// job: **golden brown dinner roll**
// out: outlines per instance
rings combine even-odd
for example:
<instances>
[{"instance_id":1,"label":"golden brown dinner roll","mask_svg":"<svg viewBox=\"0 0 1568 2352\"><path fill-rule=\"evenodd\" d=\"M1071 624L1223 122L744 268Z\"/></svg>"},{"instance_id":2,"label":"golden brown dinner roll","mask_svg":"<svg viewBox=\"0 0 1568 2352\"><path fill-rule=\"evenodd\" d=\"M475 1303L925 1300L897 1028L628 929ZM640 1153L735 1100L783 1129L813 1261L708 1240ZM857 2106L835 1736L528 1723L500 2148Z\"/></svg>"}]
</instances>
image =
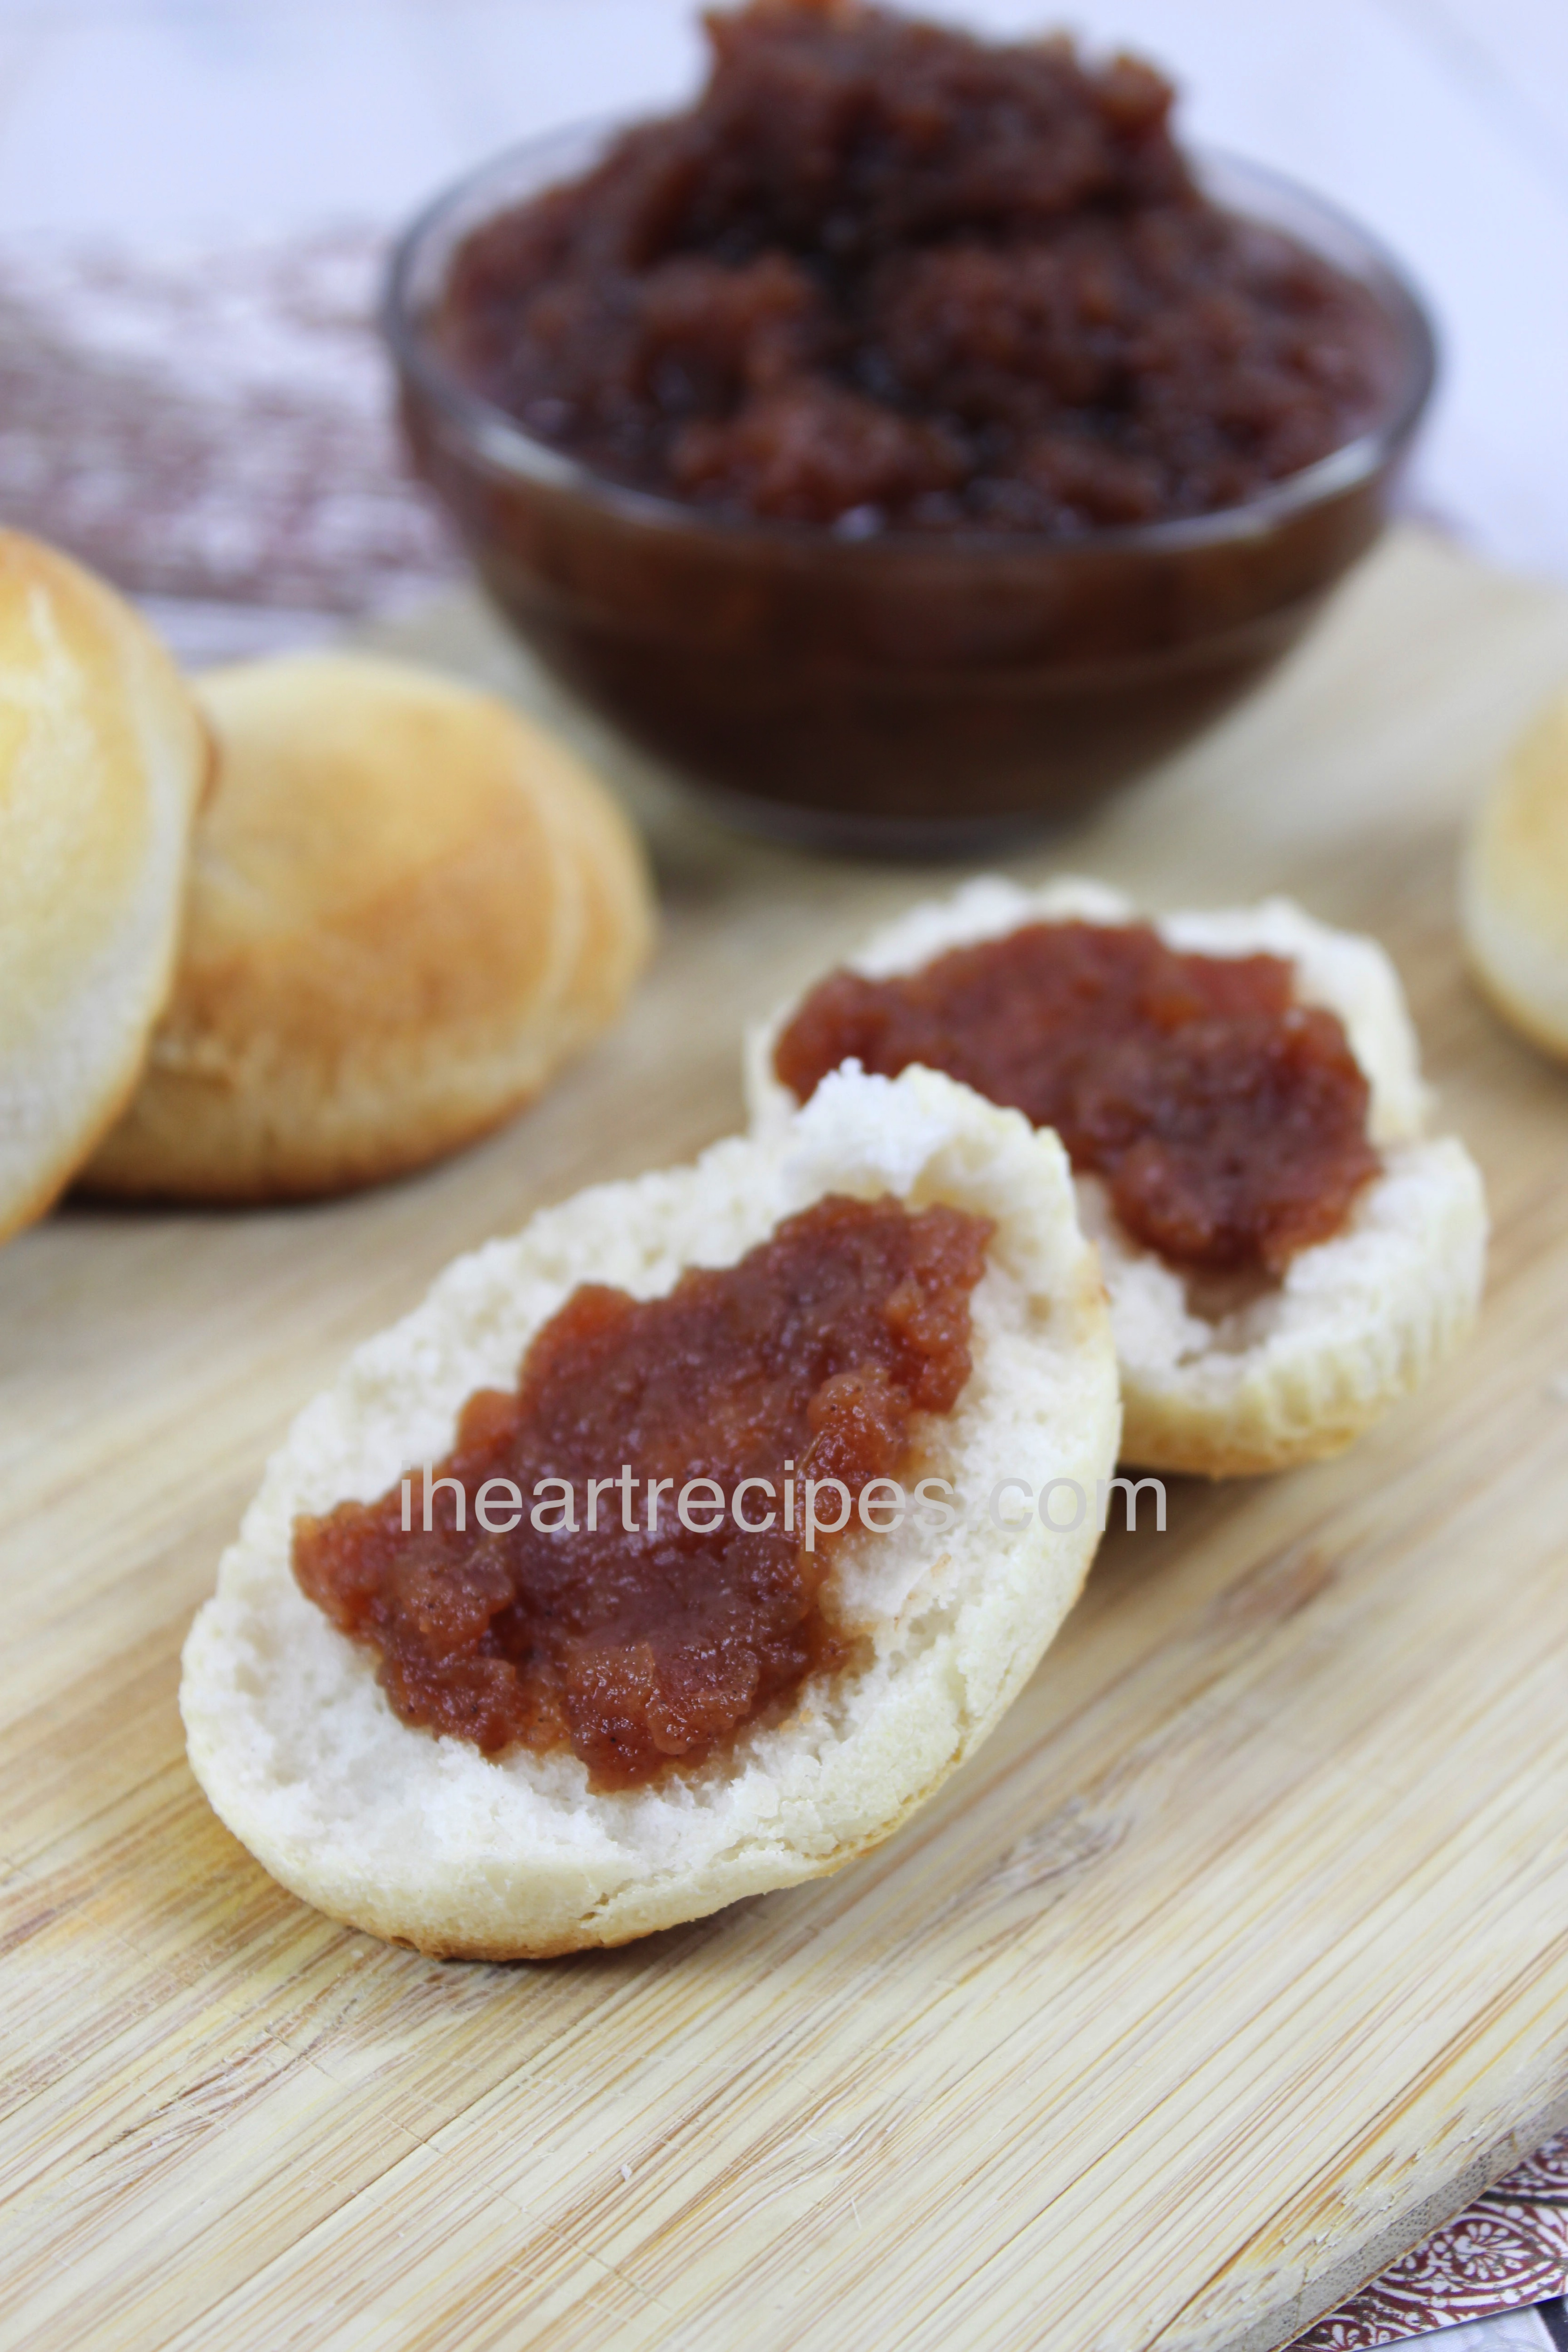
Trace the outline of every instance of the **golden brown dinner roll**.
<instances>
[{"instance_id":1,"label":"golden brown dinner roll","mask_svg":"<svg viewBox=\"0 0 1568 2352\"><path fill-rule=\"evenodd\" d=\"M567 754L559 761L551 801L574 839L577 865L585 885L582 936L571 999L575 1017L585 1024L584 1034L591 1037L616 1017L647 959L653 934L653 913L646 862L618 803L585 766Z\"/></svg>"},{"instance_id":2,"label":"golden brown dinner roll","mask_svg":"<svg viewBox=\"0 0 1568 2352\"><path fill-rule=\"evenodd\" d=\"M1293 965L1295 1002L1334 1013L1369 1087L1367 1133L1382 1165L1357 1194L1341 1230L1296 1254L1280 1276L1236 1285L1194 1278L1122 1227L1102 1178L1088 1171L1076 1177L1080 1218L1100 1248L1121 1367L1124 1459L1145 1468L1224 1477L1280 1470L1341 1451L1422 1381L1471 1328L1484 1274L1487 1215L1479 1171L1458 1139L1427 1136L1428 1095L1420 1075L1417 1045L1396 971L1376 941L1328 929L1283 898L1252 907L1150 918L1164 943L1181 952L1216 957L1278 956ZM1125 898L1094 881L1067 876L1032 891L1000 877L977 878L949 899L921 904L862 945L850 968L875 980L917 971L942 953L1045 921L1123 925L1142 919ZM799 1005L791 1003L748 1040L747 1083L754 1129L768 1134L796 1107L774 1069L774 1048Z\"/></svg>"},{"instance_id":3,"label":"golden brown dinner roll","mask_svg":"<svg viewBox=\"0 0 1568 2352\"><path fill-rule=\"evenodd\" d=\"M108 587L54 551L15 532L0 531L0 1240L44 1212L126 1103L173 974L191 821L210 760L202 719L167 654L134 612Z\"/></svg>"},{"instance_id":4,"label":"golden brown dinner roll","mask_svg":"<svg viewBox=\"0 0 1568 2352\"><path fill-rule=\"evenodd\" d=\"M1056 1139L934 1073L914 1069L895 1081L836 1074L775 1136L722 1140L694 1164L585 1192L451 1265L415 1313L358 1350L333 1386L302 1412L272 1464L185 1645L181 1700L192 1766L219 1815L277 1879L331 1916L435 1954L500 1959L617 1943L836 1869L888 1835L973 1752L1024 1684L1075 1599L1092 1555L1119 1434L1115 1358L1095 1256L1079 1228L1067 1160ZM443 1455L475 1391L513 1387L528 1345L580 1284L616 1284L640 1300L667 1295L688 1266L731 1266L791 1217L829 1194L954 1208L992 1221L985 1266L972 1295L971 1371L950 1413L929 1416L914 1477L947 1478L971 1506L939 1532L909 1517L892 1533L856 1534L835 1558L837 1622L855 1637L838 1664L808 1676L784 1717L752 1721L727 1748L637 1787L598 1789L571 1748L516 1746L490 1757L468 1739L417 1727L395 1713L371 1654L304 1595L289 1564L295 1517L378 1496L408 1468Z\"/></svg>"},{"instance_id":5,"label":"golden brown dinner roll","mask_svg":"<svg viewBox=\"0 0 1568 2352\"><path fill-rule=\"evenodd\" d=\"M1473 822L1462 866L1460 915L1471 968L1480 986L1502 1015L1548 1053L1568 1058L1568 692L1567 688L1550 703L1504 761Z\"/></svg>"},{"instance_id":6,"label":"golden brown dinner roll","mask_svg":"<svg viewBox=\"0 0 1568 2352\"><path fill-rule=\"evenodd\" d=\"M651 942L651 900L639 846L603 787L561 743L503 701L417 667L360 655L318 655L258 662L209 674L198 687L218 745L217 785L197 827L178 976L137 1097L85 1172L97 1192L241 1203L323 1194L397 1175L471 1140L514 1113L617 1012Z\"/></svg>"}]
</instances>

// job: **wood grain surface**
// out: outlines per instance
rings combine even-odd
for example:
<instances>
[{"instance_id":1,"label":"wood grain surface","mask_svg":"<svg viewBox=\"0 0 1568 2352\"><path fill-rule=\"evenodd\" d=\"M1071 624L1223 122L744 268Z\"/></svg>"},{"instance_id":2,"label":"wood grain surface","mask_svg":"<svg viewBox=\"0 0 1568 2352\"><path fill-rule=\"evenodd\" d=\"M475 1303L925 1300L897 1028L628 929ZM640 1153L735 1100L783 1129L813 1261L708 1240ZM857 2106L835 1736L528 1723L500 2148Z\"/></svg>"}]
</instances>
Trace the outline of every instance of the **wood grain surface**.
<instances>
[{"instance_id":1,"label":"wood grain surface","mask_svg":"<svg viewBox=\"0 0 1568 2352\"><path fill-rule=\"evenodd\" d=\"M1050 2347L1052 2352L1260 2352L1286 2342L1568 2117L1568 1079L1497 1026L1463 980L1451 919L1456 826L1498 746L1568 664L1568 601L1406 534L1387 543L1279 682L1216 735L1019 873L1070 862L1164 904L1222 902L1278 887L1390 943L1410 988L1446 1114L1483 1161L1497 1222L1488 1307L1474 1344L1431 1388L1335 1464L1225 1489L1173 1482L1168 1529L1108 1538L1083 1603L991 1745L896 1841L841 1876L616 1952L534 1967L440 1966L328 1924L275 1887L213 1818L185 1769L175 1704L180 1640L271 1446L353 1343L413 1303L447 1257L582 1183L685 1156L739 1118L738 1027L885 914L949 877L805 858L728 840L620 762L656 845L668 916L661 959L624 1028L508 1133L419 1181L311 1211L207 1218L68 1209L0 1255L0 2024L8 2061L0 2125L0 2339L7 2346L451 2348ZM401 633L404 645L551 698L462 601Z\"/></svg>"}]
</instances>

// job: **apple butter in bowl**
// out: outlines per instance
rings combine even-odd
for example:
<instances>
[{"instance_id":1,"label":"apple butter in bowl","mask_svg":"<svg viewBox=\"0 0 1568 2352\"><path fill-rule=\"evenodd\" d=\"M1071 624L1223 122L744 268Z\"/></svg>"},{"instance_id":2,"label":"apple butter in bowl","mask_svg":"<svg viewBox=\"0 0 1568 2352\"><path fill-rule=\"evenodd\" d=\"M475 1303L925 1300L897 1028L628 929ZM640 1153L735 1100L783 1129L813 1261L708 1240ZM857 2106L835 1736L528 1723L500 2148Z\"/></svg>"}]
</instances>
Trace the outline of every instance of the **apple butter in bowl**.
<instances>
[{"instance_id":1,"label":"apple butter in bowl","mask_svg":"<svg viewBox=\"0 0 1568 2352\"><path fill-rule=\"evenodd\" d=\"M1089 59L1064 37L999 45L848 0L757 0L708 23L711 69L698 102L674 117L539 141L465 181L416 222L395 256L384 313L416 457L458 520L488 588L531 644L598 709L745 822L845 846L944 852L1055 819L1188 738L1276 661L1373 536L1433 378L1433 342L1417 300L1369 239L1313 199L1251 166L1185 153L1172 133L1172 86L1137 58Z\"/></svg>"}]
</instances>

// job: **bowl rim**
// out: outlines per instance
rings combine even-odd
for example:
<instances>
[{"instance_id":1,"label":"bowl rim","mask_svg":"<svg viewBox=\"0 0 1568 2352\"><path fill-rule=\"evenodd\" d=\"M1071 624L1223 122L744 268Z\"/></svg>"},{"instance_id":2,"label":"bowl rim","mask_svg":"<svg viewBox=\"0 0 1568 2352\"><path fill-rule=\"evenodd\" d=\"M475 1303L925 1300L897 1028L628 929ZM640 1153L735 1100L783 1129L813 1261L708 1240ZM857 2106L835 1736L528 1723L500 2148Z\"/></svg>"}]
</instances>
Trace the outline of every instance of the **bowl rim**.
<instances>
[{"instance_id":1,"label":"bowl rim","mask_svg":"<svg viewBox=\"0 0 1568 2352\"><path fill-rule=\"evenodd\" d=\"M639 113L574 120L512 144L448 183L421 207L395 241L385 265L376 312L376 325L401 379L415 383L442 417L460 429L478 458L496 473L575 497L634 524L738 543L768 543L864 561L891 554L936 551L1065 560L1112 551L1175 551L1257 537L1293 517L1368 483L1402 456L1428 405L1439 372L1439 346L1430 310L1405 268L1381 238L1332 202L1288 174L1205 142L1189 142L1183 151L1200 172L1273 194L1359 251L1355 273L1373 295L1395 333L1404 361L1402 387L1388 414L1310 465L1272 483L1249 499L1193 515L1064 532L974 528L924 530L896 527L853 534L817 523L726 512L618 482L529 432L519 419L468 384L435 354L413 305L412 281L427 243L489 184L553 151L582 150L561 180L592 167L592 147L657 117ZM470 227L505 209L476 213ZM545 176L535 193L561 182Z\"/></svg>"}]
</instances>

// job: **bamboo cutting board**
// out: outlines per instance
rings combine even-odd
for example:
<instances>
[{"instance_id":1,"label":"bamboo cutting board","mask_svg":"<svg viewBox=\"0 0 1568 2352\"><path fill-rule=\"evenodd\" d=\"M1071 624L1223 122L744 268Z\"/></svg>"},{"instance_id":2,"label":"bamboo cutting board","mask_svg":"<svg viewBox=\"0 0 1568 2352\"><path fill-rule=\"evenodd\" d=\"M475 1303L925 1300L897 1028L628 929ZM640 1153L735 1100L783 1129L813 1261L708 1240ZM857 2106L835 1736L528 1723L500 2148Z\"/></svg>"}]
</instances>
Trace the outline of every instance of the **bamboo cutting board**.
<instances>
[{"instance_id":1,"label":"bamboo cutting board","mask_svg":"<svg viewBox=\"0 0 1568 2352\"><path fill-rule=\"evenodd\" d=\"M436 1964L328 1924L273 1886L208 1811L185 1769L175 1707L178 1644L270 1447L353 1342L412 1304L447 1257L582 1183L685 1156L738 1119L737 1028L934 878L738 845L679 810L655 778L622 772L656 842L669 917L662 959L622 1032L501 1138L417 1181L312 1211L210 1218L68 1210L0 1255L2 2025L10 2062L0 2123L0 2333L5 2345L279 2352L289 2347L810 2352L1047 2346L1060 2352L1260 2352L1283 2343L1568 2120L1568 1080L1496 1025L1462 980L1449 910L1457 822L1497 747L1568 664L1568 595L1500 578L1408 532L1388 542L1287 673L1246 711L1057 853L1163 904L1220 902L1286 887L1327 919L1378 931L1405 970L1447 1115L1484 1162L1497 1224L1487 1314L1463 1359L1346 1457L1288 1477L1217 1489L1173 1481L1168 1529L1109 1538L1083 1603L992 1744L898 1839L841 1876L613 1953L516 1969ZM407 646L545 695L466 603L402 633Z\"/></svg>"}]
</instances>

